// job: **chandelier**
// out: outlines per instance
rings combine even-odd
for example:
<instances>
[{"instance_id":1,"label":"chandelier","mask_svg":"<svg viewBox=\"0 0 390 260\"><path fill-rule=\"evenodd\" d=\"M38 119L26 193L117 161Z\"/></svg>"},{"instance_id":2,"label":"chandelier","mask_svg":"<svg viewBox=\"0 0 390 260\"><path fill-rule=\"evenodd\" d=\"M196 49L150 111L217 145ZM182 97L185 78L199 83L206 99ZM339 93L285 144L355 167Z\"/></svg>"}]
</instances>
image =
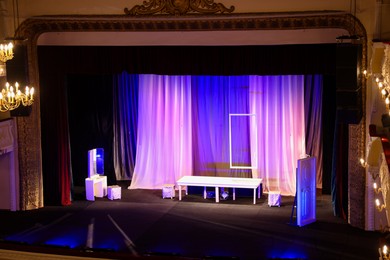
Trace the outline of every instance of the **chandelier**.
<instances>
[{"instance_id":1,"label":"chandelier","mask_svg":"<svg viewBox=\"0 0 390 260\"><path fill-rule=\"evenodd\" d=\"M20 91L18 82L15 83L15 88L12 86L7 82L5 87L0 93L0 111L3 112L9 111L18 108L21 104L24 106L31 106L34 100L33 96L34 94L34 88L29 88L27 85L24 93Z\"/></svg>"},{"instance_id":2,"label":"chandelier","mask_svg":"<svg viewBox=\"0 0 390 260\"><path fill-rule=\"evenodd\" d=\"M11 43L7 44L0 44L0 61L4 62L4 63L9 60L13 58L13 44Z\"/></svg>"}]
</instances>

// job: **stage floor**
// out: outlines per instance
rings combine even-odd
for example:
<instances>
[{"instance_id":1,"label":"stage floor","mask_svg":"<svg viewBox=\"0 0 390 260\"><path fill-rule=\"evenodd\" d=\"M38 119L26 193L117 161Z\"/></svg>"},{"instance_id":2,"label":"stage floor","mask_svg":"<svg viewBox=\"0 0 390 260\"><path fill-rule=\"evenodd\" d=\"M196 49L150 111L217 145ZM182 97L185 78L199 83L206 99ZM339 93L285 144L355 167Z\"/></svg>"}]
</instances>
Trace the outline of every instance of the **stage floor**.
<instances>
[{"instance_id":1,"label":"stage floor","mask_svg":"<svg viewBox=\"0 0 390 260\"><path fill-rule=\"evenodd\" d=\"M162 199L162 190L129 190L123 185L121 200L110 200L106 198L99 198L94 202L86 201L83 189L79 187L79 192L71 206L64 207L50 206L37 210L21 212L0 211L0 248L6 249L25 250L80 256L103 257L114 259L127 259L133 256L155 257L167 259L320 259L355 259L378 259L378 247L383 234L353 228L343 220L333 216L330 195L317 195L317 222L303 227L290 226L290 220L294 198L283 196L281 207L268 207L267 193L257 200L256 206L252 204L253 196L237 196L235 202L231 198L215 203L214 198L204 200L201 194L189 194L179 201L177 191L175 199Z\"/></svg>"}]
</instances>

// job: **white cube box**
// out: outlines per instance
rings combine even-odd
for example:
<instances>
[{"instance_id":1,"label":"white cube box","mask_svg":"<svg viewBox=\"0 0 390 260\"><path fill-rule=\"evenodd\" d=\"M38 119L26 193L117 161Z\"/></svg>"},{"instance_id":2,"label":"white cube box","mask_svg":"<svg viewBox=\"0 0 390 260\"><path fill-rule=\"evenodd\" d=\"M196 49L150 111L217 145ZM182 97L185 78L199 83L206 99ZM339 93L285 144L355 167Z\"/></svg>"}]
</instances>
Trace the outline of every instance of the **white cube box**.
<instances>
[{"instance_id":1,"label":"white cube box","mask_svg":"<svg viewBox=\"0 0 390 260\"><path fill-rule=\"evenodd\" d=\"M271 206L275 206L280 207L281 203L281 196L280 192L269 192L268 195L268 206L273 207Z\"/></svg>"},{"instance_id":2,"label":"white cube box","mask_svg":"<svg viewBox=\"0 0 390 260\"><path fill-rule=\"evenodd\" d=\"M108 193L107 195L108 199L112 200L117 199L121 199L121 187L117 185L112 185L114 186L108 186Z\"/></svg>"},{"instance_id":3,"label":"white cube box","mask_svg":"<svg viewBox=\"0 0 390 260\"><path fill-rule=\"evenodd\" d=\"M175 197L175 185L173 184L164 184L162 188L162 198L169 198L171 199Z\"/></svg>"}]
</instances>

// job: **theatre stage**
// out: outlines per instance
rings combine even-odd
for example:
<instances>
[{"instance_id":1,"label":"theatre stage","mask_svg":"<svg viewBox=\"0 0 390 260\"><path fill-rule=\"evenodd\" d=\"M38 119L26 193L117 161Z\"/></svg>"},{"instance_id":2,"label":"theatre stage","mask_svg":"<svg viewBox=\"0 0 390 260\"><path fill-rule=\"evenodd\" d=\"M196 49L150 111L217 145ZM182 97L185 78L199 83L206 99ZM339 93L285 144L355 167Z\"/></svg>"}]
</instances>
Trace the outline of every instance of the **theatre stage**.
<instances>
[{"instance_id":1,"label":"theatre stage","mask_svg":"<svg viewBox=\"0 0 390 260\"><path fill-rule=\"evenodd\" d=\"M128 183L122 183L122 200L109 200L105 198L97 198L94 202L86 201L83 187L79 187L74 195L75 201L68 207L50 206L37 210L21 212L0 211L0 248L5 249L26 250L77 256L100 257L115 259L128 259L133 257L153 259L318 259L377 259L379 242L381 234L353 228L343 220L333 216L330 195L317 195L317 222L303 227L289 225L294 198L282 196L282 207L268 207L266 193L253 205L253 193L246 196L237 196L235 200L221 200L216 204L214 199L203 199L202 193L196 194L191 192L179 202L177 191L175 199L162 199L160 190L127 190ZM0 259L4 252L0 250Z\"/></svg>"}]
</instances>

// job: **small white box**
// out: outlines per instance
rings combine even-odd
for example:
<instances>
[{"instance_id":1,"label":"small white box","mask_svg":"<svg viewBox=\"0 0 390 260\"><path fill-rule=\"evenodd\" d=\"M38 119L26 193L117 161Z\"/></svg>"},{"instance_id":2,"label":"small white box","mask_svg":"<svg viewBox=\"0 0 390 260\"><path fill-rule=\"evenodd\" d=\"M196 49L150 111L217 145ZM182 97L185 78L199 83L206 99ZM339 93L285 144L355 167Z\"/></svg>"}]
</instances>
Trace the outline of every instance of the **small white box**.
<instances>
[{"instance_id":1,"label":"small white box","mask_svg":"<svg viewBox=\"0 0 390 260\"><path fill-rule=\"evenodd\" d=\"M117 199L121 199L121 187L117 185L112 185L114 186L108 186L108 196L107 194L108 199L112 200Z\"/></svg>"},{"instance_id":2,"label":"small white box","mask_svg":"<svg viewBox=\"0 0 390 260\"><path fill-rule=\"evenodd\" d=\"M175 185L173 184L164 184L162 190L162 198L169 198L171 199L175 197Z\"/></svg>"},{"instance_id":3,"label":"small white box","mask_svg":"<svg viewBox=\"0 0 390 260\"><path fill-rule=\"evenodd\" d=\"M281 203L281 196L280 192L269 192L268 195L268 206L273 207L271 206L275 206L280 207Z\"/></svg>"}]
</instances>

